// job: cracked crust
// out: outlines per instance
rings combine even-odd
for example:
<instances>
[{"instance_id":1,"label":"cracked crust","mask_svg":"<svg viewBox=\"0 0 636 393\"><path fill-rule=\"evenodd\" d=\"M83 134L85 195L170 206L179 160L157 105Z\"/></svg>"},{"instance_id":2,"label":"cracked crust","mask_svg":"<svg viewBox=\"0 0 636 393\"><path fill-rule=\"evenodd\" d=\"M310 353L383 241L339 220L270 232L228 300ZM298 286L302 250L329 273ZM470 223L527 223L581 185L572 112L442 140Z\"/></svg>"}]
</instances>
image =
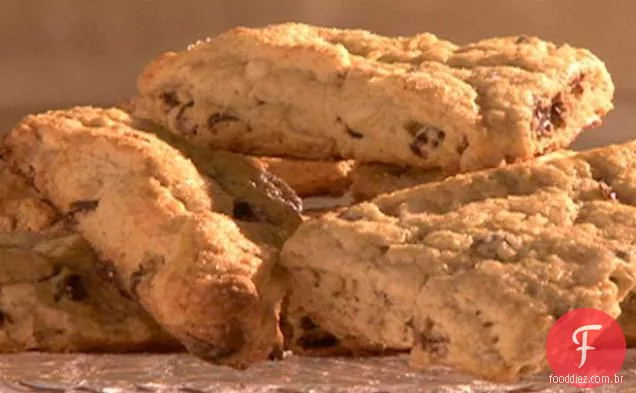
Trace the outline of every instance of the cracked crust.
<instances>
[{"instance_id":1,"label":"cracked crust","mask_svg":"<svg viewBox=\"0 0 636 393\"><path fill-rule=\"evenodd\" d=\"M56 208L76 222L79 232L98 252L101 258L112 262L127 289L164 328L182 342L189 351L203 358L238 367L242 367L277 354L281 345L281 336L278 327L278 315L283 288L281 276L274 266L278 256L277 246L292 227L280 228L264 220L271 212L255 212L248 203L238 202L222 187L222 183L202 175L185 155L153 135L135 128L136 122L120 110L79 107L64 111L53 111L25 117L4 139L3 153L12 167L21 171Z\"/></svg>"},{"instance_id":2,"label":"cracked crust","mask_svg":"<svg viewBox=\"0 0 636 393\"><path fill-rule=\"evenodd\" d=\"M304 159L354 159L361 162L378 162L426 168L440 168L449 173L474 170L526 159L568 146L583 128L597 124L612 107L613 83L603 63L587 50L549 43L533 37L509 37L486 39L462 47L429 34L392 38L380 36L363 30L343 30L288 23L258 29L239 27L178 52L165 53L150 63L138 78L139 97L131 104L136 115L156 121L202 145L256 155L283 156Z\"/></svg>"},{"instance_id":3,"label":"cracked crust","mask_svg":"<svg viewBox=\"0 0 636 393\"><path fill-rule=\"evenodd\" d=\"M35 350L51 352L116 352L176 350L181 348L178 342L172 338L133 300L123 295L110 277L101 277L97 268L100 263L90 246L78 235L64 225L59 214L39 196L23 178L12 172L4 162L0 160L0 205L9 209L0 209L0 222L13 224L0 226L0 352L17 352Z\"/></svg>"},{"instance_id":4,"label":"cracked crust","mask_svg":"<svg viewBox=\"0 0 636 393\"><path fill-rule=\"evenodd\" d=\"M291 271L293 310L302 309L317 325L337 338L353 336L387 348L406 349L413 346L411 362L416 367L438 364L451 365L485 379L512 380L545 368L545 342L548 330L557 318L572 309L582 307L598 308L615 317L620 313L619 304L634 286L636 246L633 236L636 220L636 141L578 153L563 153L547 156L540 162L526 163L456 176L441 182L422 185L376 198L349 208L344 212L306 221L284 247L280 262Z\"/></svg>"}]
</instances>

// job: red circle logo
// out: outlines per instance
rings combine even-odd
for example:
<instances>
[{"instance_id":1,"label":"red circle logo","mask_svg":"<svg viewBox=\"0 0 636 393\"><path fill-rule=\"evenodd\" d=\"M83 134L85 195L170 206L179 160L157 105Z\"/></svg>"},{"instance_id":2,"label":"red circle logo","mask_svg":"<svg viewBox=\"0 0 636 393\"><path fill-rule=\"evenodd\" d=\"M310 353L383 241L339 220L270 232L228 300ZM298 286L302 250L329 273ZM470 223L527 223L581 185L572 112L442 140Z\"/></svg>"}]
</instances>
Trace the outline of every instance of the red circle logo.
<instances>
[{"instance_id":1,"label":"red circle logo","mask_svg":"<svg viewBox=\"0 0 636 393\"><path fill-rule=\"evenodd\" d=\"M624 334L616 320L606 313L597 309L587 308L581 308L570 311L558 319L549 332L546 345L546 353L548 361L553 373L550 377L550 383L565 383L578 387L591 387L622 382L621 377L616 375L622 367L626 354L626 343Z\"/></svg>"}]
</instances>

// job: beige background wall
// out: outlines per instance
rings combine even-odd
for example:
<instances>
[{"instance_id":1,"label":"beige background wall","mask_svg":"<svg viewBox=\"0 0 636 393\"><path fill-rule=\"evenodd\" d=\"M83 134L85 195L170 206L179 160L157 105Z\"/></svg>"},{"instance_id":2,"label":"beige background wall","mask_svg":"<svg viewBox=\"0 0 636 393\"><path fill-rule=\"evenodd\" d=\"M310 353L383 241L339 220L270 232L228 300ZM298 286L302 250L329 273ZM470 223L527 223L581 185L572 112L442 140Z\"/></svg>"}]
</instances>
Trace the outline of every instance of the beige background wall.
<instances>
[{"instance_id":1,"label":"beige background wall","mask_svg":"<svg viewBox=\"0 0 636 393\"><path fill-rule=\"evenodd\" d=\"M605 127L584 136L579 144L600 144L636 136L636 105L632 102L636 96L636 0L326 0L185 0L0 0L0 127L7 128L28 111L85 103L108 104L134 94L136 75L148 60L165 50L182 48L196 39L217 34L236 25L256 26L290 20L341 27L359 27L390 35L404 35L426 30L460 43L491 36L524 33L588 48L605 60L618 86L617 109L609 117Z\"/></svg>"}]
</instances>

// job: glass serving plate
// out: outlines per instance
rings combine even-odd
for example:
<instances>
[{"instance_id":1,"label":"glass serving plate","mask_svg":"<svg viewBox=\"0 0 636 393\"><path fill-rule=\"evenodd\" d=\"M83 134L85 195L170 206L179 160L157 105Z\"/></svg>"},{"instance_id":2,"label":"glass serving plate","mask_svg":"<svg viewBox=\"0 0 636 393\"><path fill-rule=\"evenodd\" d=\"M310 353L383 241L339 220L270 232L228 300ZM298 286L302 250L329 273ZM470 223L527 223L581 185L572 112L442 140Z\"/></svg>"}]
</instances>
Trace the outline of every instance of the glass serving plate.
<instances>
[{"instance_id":1,"label":"glass serving plate","mask_svg":"<svg viewBox=\"0 0 636 393\"><path fill-rule=\"evenodd\" d=\"M550 392L636 392L636 349L629 350L622 372L623 384L600 386L591 390L549 383L549 374L540 374L514 384L495 384L477 380L444 367L436 367L423 371L408 368L406 355L383 357L359 358L317 358L301 357L289 354L281 361L258 364L244 371L209 364L186 354L154 355L91 355L26 353L0 356L0 393L37 392L60 393L65 392L120 393L132 392L225 393L243 392L254 393L394 393L421 392L448 393L527 393Z\"/></svg>"}]
</instances>

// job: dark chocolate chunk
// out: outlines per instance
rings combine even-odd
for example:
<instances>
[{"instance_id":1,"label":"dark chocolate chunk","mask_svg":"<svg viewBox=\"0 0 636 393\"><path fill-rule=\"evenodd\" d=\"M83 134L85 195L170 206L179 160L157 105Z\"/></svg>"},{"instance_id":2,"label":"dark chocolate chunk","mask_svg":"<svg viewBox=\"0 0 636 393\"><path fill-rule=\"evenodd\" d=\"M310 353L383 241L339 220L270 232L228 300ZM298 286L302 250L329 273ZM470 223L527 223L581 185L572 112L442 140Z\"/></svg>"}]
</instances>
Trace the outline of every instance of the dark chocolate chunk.
<instances>
[{"instance_id":1,"label":"dark chocolate chunk","mask_svg":"<svg viewBox=\"0 0 636 393\"><path fill-rule=\"evenodd\" d=\"M623 250L615 250L615 254L618 258L628 262L631 261L631 258L629 253Z\"/></svg>"},{"instance_id":2,"label":"dark chocolate chunk","mask_svg":"<svg viewBox=\"0 0 636 393\"><path fill-rule=\"evenodd\" d=\"M67 277L59 284L56 292L54 295L54 300L57 302L63 298L67 298L72 301L81 301L87 298L89 295L88 291L84 284L82 278L76 274L72 274Z\"/></svg>"},{"instance_id":3,"label":"dark chocolate chunk","mask_svg":"<svg viewBox=\"0 0 636 393\"><path fill-rule=\"evenodd\" d=\"M312 330L318 327L309 316L304 316L300 319L299 323L301 329L306 330Z\"/></svg>"},{"instance_id":4,"label":"dark chocolate chunk","mask_svg":"<svg viewBox=\"0 0 636 393\"><path fill-rule=\"evenodd\" d=\"M566 106L562 100L562 96L558 95L552 102L550 110L550 120L553 125L557 128L561 128L565 126L564 116L566 111Z\"/></svg>"},{"instance_id":5,"label":"dark chocolate chunk","mask_svg":"<svg viewBox=\"0 0 636 393\"><path fill-rule=\"evenodd\" d=\"M356 131L348 127L346 127L346 130L347 134L356 139L361 139L365 136L363 134Z\"/></svg>"},{"instance_id":6,"label":"dark chocolate chunk","mask_svg":"<svg viewBox=\"0 0 636 393\"><path fill-rule=\"evenodd\" d=\"M145 280L150 280L157 272L160 266L164 264L165 260L162 256L155 255L147 258L142 261L137 268L131 275L128 282L128 287L130 292L133 296L138 297L137 290L140 283Z\"/></svg>"},{"instance_id":7,"label":"dark chocolate chunk","mask_svg":"<svg viewBox=\"0 0 636 393\"><path fill-rule=\"evenodd\" d=\"M343 121L341 117L338 116L336 119L336 122L343 125L345 130L350 137L357 139L362 139L365 135L355 130L350 127Z\"/></svg>"},{"instance_id":8,"label":"dark chocolate chunk","mask_svg":"<svg viewBox=\"0 0 636 393\"><path fill-rule=\"evenodd\" d=\"M447 356L449 352L448 348L448 344L449 340L441 335L433 333L429 331L429 332L420 334L419 343L423 351L429 352L431 354L439 358L442 358Z\"/></svg>"},{"instance_id":9,"label":"dark chocolate chunk","mask_svg":"<svg viewBox=\"0 0 636 393\"><path fill-rule=\"evenodd\" d=\"M95 210L99 204L99 200L85 200L81 201L78 201L71 203L69 213L73 215L73 214L89 212Z\"/></svg>"},{"instance_id":10,"label":"dark chocolate chunk","mask_svg":"<svg viewBox=\"0 0 636 393\"><path fill-rule=\"evenodd\" d=\"M570 83L570 92L573 94L578 97L584 93L584 88L582 83L585 77L585 74L580 74L579 76L573 79Z\"/></svg>"},{"instance_id":11,"label":"dark chocolate chunk","mask_svg":"<svg viewBox=\"0 0 636 393\"><path fill-rule=\"evenodd\" d=\"M435 149L442 145L445 139L445 132L435 127L425 125L418 122L411 122L404 126L407 131L413 137L413 141L409 145L410 150L416 155L425 159L428 157L428 149Z\"/></svg>"},{"instance_id":12,"label":"dark chocolate chunk","mask_svg":"<svg viewBox=\"0 0 636 393\"><path fill-rule=\"evenodd\" d=\"M468 139L466 135L463 135L461 142L458 144L456 150L459 155L462 155L464 152L469 146L469 144Z\"/></svg>"},{"instance_id":13,"label":"dark chocolate chunk","mask_svg":"<svg viewBox=\"0 0 636 393\"><path fill-rule=\"evenodd\" d=\"M180 102L177 97L176 93L172 92L167 92L160 95L160 98L165 105L170 109L179 105L180 105Z\"/></svg>"},{"instance_id":14,"label":"dark chocolate chunk","mask_svg":"<svg viewBox=\"0 0 636 393\"><path fill-rule=\"evenodd\" d=\"M241 121L238 117L223 113L214 113L208 117L207 123L209 127L212 127L217 124L221 122L228 121Z\"/></svg>"},{"instance_id":15,"label":"dark chocolate chunk","mask_svg":"<svg viewBox=\"0 0 636 393\"><path fill-rule=\"evenodd\" d=\"M239 201L235 201L232 214L235 219L243 221L259 221L259 218L254 208L250 203L243 201Z\"/></svg>"},{"instance_id":16,"label":"dark chocolate chunk","mask_svg":"<svg viewBox=\"0 0 636 393\"><path fill-rule=\"evenodd\" d=\"M555 96L549 104L544 103L540 103L535 107L534 114L534 128L538 135L543 137L550 136L554 129L563 127L565 124L564 116L566 112L566 107L561 94Z\"/></svg>"},{"instance_id":17,"label":"dark chocolate chunk","mask_svg":"<svg viewBox=\"0 0 636 393\"><path fill-rule=\"evenodd\" d=\"M185 116L185 113L189 111L194 106L194 102L190 101L182 106L179 110L175 118L178 129L183 132L195 135L198 133L198 125L194 123L192 119Z\"/></svg>"}]
</instances>

